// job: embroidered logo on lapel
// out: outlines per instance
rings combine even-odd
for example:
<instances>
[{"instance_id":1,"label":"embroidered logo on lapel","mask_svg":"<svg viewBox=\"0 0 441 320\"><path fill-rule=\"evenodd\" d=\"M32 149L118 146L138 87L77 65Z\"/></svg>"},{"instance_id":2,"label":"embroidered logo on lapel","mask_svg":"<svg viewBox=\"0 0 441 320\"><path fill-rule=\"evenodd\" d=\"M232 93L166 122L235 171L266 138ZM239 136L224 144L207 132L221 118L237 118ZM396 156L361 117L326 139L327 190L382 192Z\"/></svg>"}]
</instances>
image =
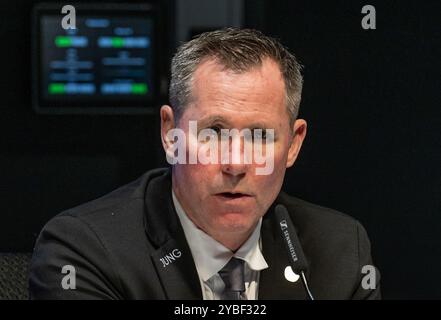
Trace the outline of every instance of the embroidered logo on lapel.
<instances>
[{"instance_id":1,"label":"embroidered logo on lapel","mask_svg":"<svg viewBox=\"0 0 441 320\"><path fill-rule=\"evenodd\" d=\"M287 221L286 220L282 220L281 222L280 220L280 226L282 231L288 228L287 223Z\"/></svg>"},{"instance_id":2,"label":"embroidered logo on lapel","mask_svg":"<svg viewBox=\"0 0 441 320\"><path fill-rule=\"evenodd\" d=\"M164 268L175 261L176 259L180 258L182 254L180 250L179 249L175 249L168 253L159 260L162 262Z\"/></svg>"}]
</instances>

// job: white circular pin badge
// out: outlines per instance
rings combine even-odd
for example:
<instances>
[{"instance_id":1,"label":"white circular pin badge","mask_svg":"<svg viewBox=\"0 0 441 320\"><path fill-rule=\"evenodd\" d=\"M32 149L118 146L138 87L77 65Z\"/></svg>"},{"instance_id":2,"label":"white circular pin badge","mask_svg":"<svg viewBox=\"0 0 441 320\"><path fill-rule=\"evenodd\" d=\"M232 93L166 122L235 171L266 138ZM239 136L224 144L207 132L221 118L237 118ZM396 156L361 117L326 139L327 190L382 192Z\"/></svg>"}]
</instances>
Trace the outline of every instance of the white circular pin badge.
<instances>
[{"instance_id":1,"label":"white circular pin badge","mask_svg":"<svg viewBox=\"0 0 441 320\"><path fill-rule=\"evenodd\" d=\"M287 266L284 271L284 275L287 281L288 280L290 282L297 282L300 277L300 276L295 273L292 269L291 266Z\"/></svg>"}]
</instances>

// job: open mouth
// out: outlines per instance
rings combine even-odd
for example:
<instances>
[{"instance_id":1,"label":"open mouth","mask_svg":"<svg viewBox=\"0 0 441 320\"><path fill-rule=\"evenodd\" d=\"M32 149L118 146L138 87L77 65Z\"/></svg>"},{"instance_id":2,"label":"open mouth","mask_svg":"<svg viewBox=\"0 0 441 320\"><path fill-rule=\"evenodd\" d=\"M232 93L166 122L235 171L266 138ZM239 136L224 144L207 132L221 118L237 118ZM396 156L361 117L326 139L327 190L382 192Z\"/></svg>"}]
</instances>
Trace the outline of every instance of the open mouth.
<instances>
[{"instance_id":1,"label":"open mouth","mask_svg":"<svg viewBox=\"0 0 441 320\"><path fill-rule=\"evenodd\" d=\"M249 197L249 195L241 193L237 193L223 192L225 193L220 193L216 195L229 199L235 199L245 197Z\"/></svg>"}]
</instances>

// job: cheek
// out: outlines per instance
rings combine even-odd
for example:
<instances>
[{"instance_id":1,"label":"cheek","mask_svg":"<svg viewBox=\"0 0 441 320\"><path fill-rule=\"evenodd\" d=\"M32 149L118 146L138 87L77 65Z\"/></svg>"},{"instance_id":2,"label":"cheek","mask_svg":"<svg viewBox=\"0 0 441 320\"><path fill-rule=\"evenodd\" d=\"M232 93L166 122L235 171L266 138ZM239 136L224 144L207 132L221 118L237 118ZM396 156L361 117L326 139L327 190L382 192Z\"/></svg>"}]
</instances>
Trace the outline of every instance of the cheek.
<instances>
[{"instance_id":1,"label":"cheek","mask_svg":"<svg viewBox=\"0 0 441 320\"><path fill-rule=\"evenodd\" d=\"M199 180L203 174L200 169L200 165L198 164L182 164L180 165L179 166L181 173L182 171L183 180L181 181L185 181L187 186L191 187L195 187L195 182Z\"/></svg>"},{"instance_id":2,"label":"cheek","mask_svg":"<svg viewBox=\"0 0 441 320\"><path fill-rule=\"evenodd\" d=\"M196 164L185 164L179 165L179 169L181 172L181 181L184 181L186 191L191 192L197 192L198 194L192 196L203 197L210 192L210 185L213 180L215 176L218 169L216 165L205 165L198 163Z\"/></svg>"},{"instance_id":3,"label":"cheek","mask_svg":"<svg viewBox=\"0 0 441 320\"><path fill-rule=\"evenodd\" d=\"M283 178L284 172L280 172L280 170L275 168L273 174L265 176L259 176L256 182L259 187L260 192L258 193L261 197L261 199L265 199L267 201L272 200L276 197L280 190L281 186L283 182Z\"/></svg>"},{"instance_id":4,"label":"cheek","mask_svg":"<svg viewBox=\"0 0 441 320\"><path fill-rule=\"evenodd\" d=\"M281 148L275 152L274 161L274 163L275 171L283 169L283 171L285 171L288 154L288 150L286 147L282 147L284 148Z\"/></svg>"},{"instance_id":5,"label":"cheek","mask_svg":"<svg viewBox=\"0 0 441 320\"><path fill-rule=\"evenodd\" d=\"M285 172L288 157L289 149L290 146L288 137L283 137L276 144L274 150L274 163L275 171L281 171Z\"/></svg>"},{"instance_id":6,"label":"cheek","mask_svg":"<svg viewBox=\"0 0 441 320\"><path fill-rule=\"evenodd\" d=\"M255 182L254 185L258 187L260 191L258 194L258 205L260 206L269 207L273 201L274 201L281 189L286 170L286 154L285 150L277 149L274 155L274 169L272 173L268 175L255 175L254 178Z\"/></svg>"}]
</instances>

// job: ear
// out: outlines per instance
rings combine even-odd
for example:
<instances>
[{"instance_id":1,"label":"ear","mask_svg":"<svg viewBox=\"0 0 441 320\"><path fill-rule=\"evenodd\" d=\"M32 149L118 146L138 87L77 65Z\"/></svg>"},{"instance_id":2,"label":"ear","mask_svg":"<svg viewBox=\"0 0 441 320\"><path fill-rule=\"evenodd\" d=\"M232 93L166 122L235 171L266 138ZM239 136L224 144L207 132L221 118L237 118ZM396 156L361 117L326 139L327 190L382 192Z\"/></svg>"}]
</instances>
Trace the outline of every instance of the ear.
<instances>
[{"instance_id":1,"label":"ear","mask_svg":"<svg viewBox=\"0 0 441 320\"><path fill-rule=\"evenodd\" d=\"M296 160L301 148L303 142L306 136L307 128L307 122L302 119L298 119L294 122L292 130L293 134L291 138L290 146L289 147L286 165L286 169L292 166Z\"/></svg>"},{"instance_id":2,"label":"ear","mask_svg":"<svg viewBox=\"0 0 441 320\"><path fill-rule=\"evenodd\" d=\"M174 141L172 141L167 137L167 133L172 129L175 128L174 114L172 108L168 105L163 105L160 110L161 126L161 136L162 144L165 152L166 151L167 152L172 145Z\"/></svg>"}]
</instances>

